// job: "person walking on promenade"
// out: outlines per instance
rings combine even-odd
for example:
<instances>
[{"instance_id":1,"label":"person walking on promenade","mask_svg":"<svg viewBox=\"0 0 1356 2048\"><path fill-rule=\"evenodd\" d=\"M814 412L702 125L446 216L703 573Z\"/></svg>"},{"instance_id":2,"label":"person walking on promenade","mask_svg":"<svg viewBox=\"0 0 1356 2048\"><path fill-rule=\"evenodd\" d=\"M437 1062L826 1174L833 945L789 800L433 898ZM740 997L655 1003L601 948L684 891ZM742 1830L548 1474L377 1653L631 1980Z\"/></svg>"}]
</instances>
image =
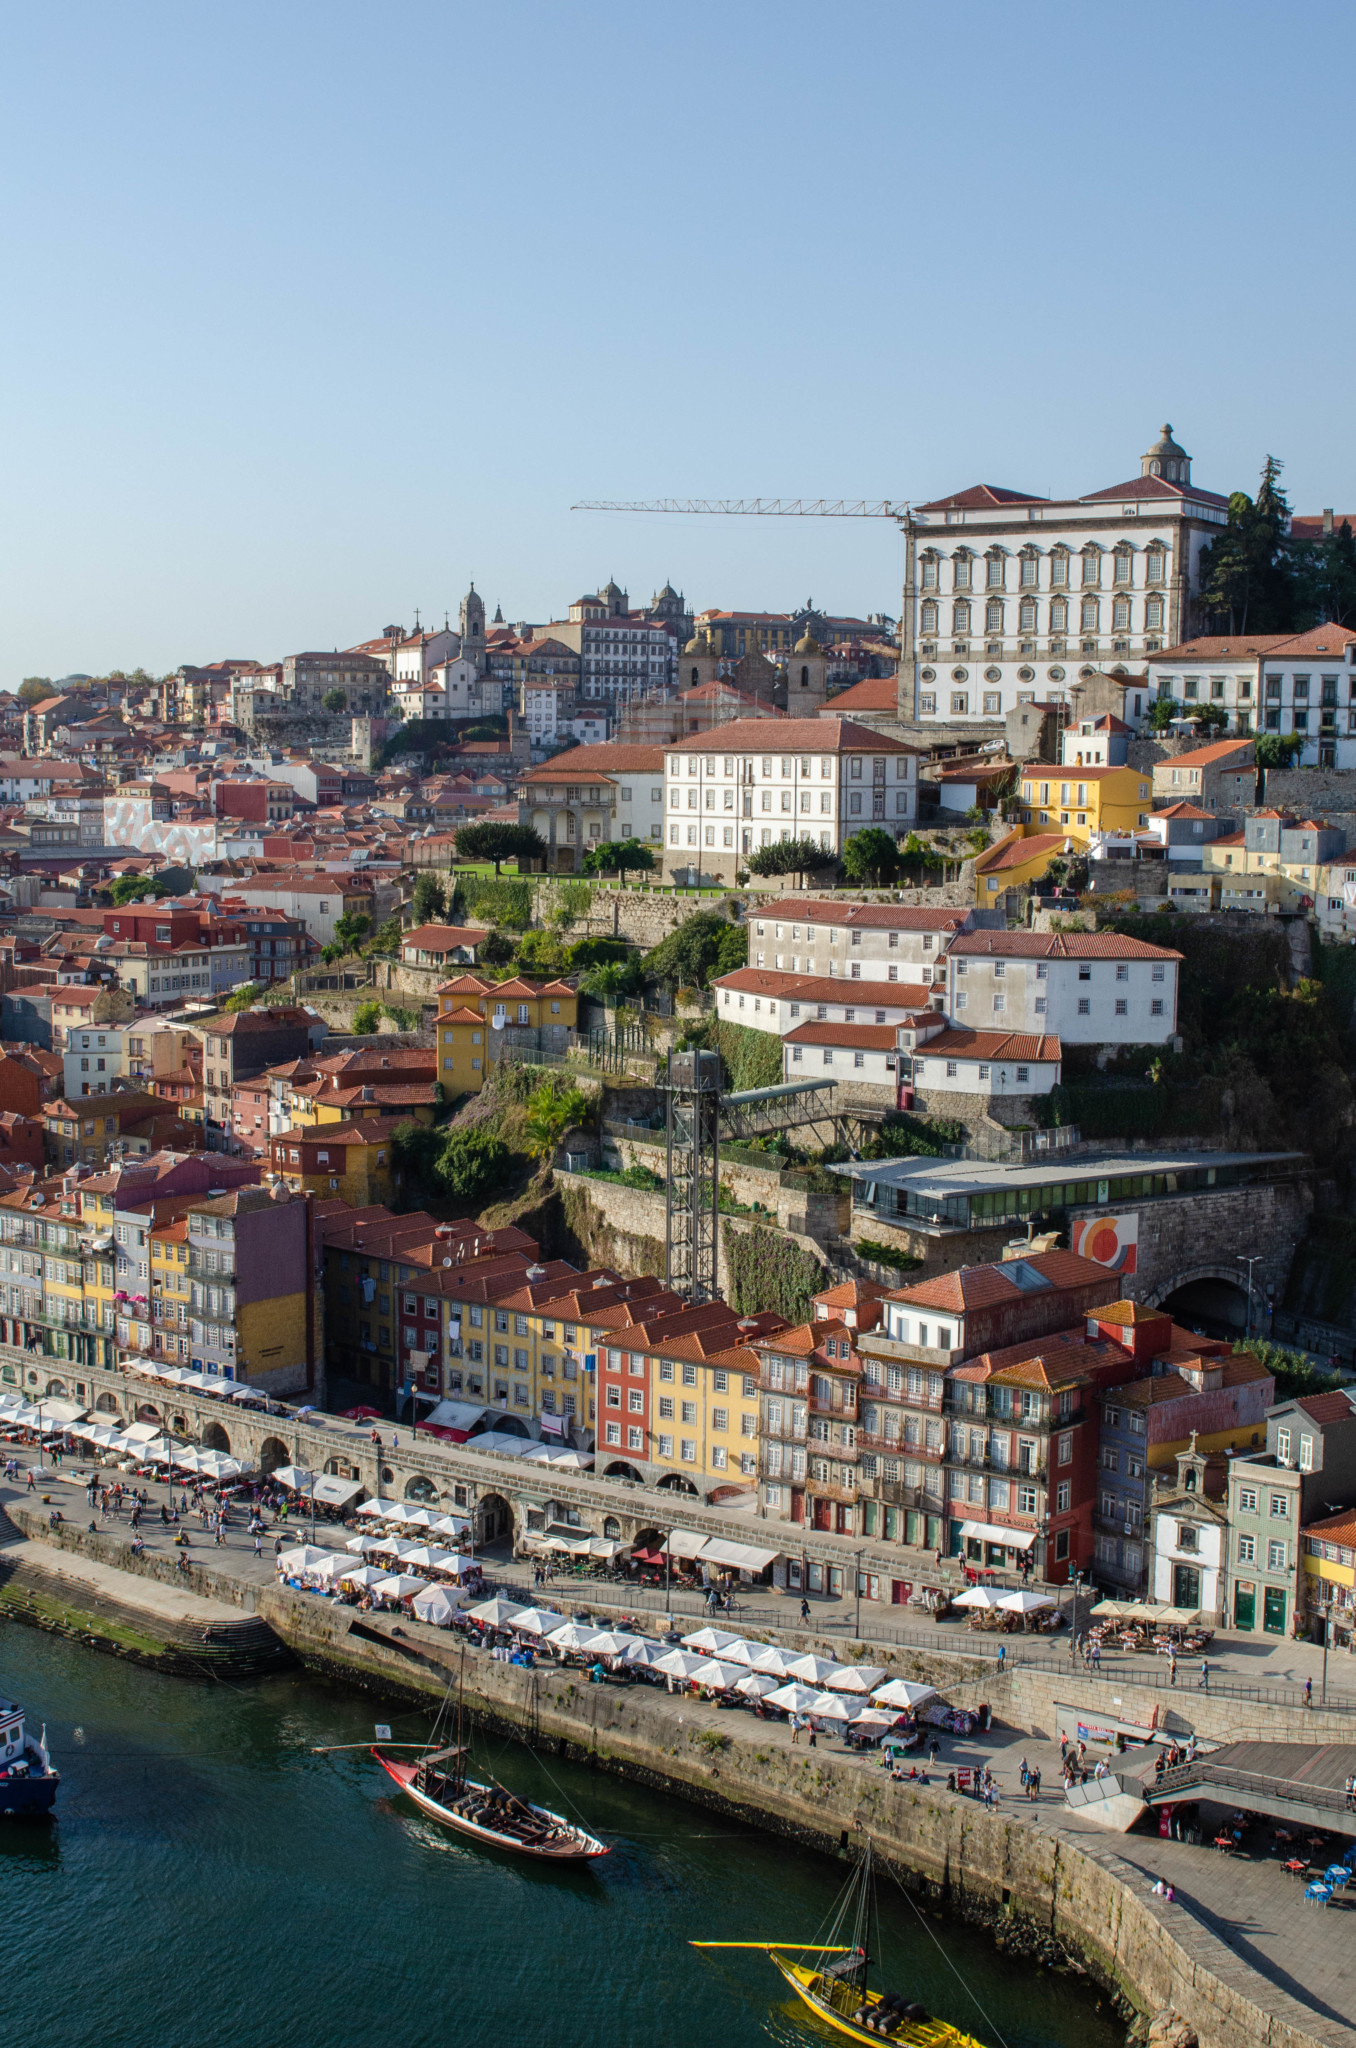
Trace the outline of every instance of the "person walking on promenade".
<instances>
[{"instance_id":1,"label":"person walking on promenade","mask_svg":"<svg viewBox=\"0 0 1356 2048\"><path fill-rule=\"evenodd\" d=\"M1306 1677L1304 1685L1304 1704L1306 1708L1312 1708L1312 1693L1313 1689L1311 1677Z\"/></svg>"},{"instance_id":2,"label":"person walking on promenade","mask_svg":"<svg viewBox=\"0 0 1356 2048\"><path fill-rule=\"evenodd\" d=\"M1177 1674L1177 1657L1175 1647L1169 1651L1169 1669L1170 1685L1175 1686Z\"/></svg>"},{"instance_id":3,"label":"person walking on promenade","mask_svg":"<svg viewBox=\"0 0 1356 2048\"><path fill-rule=\"evenodd\" d=\"M810 1609L808 1599L802 1597L800 1604L800 1618L803 1623L808 1623L811 1617Z\"/></svg>"},{"instance_id":4,"label":"person walking on promenade","mask_svg":"<svg viewBox=\"0 0 1356 2048\"><path fill-rule=\"evenodd\" d=\"M1202 1656L1200 1667L1200 1674L1197 1688L1208 1691L1209 1668L1207 1659Z\"/></svg>"}]
</instances>

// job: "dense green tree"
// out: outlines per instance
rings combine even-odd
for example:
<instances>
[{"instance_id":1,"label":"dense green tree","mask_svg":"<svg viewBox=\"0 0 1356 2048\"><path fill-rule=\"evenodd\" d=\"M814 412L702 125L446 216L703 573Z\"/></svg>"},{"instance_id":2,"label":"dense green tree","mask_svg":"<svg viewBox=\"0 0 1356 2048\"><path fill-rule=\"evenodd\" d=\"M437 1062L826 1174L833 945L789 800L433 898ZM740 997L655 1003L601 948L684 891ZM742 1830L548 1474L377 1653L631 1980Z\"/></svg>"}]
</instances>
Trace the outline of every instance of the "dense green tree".
<instances>
[{"instance_id":1,"label":"dense green tree","mask_svg":"<svg viewBox=\"0 0 1356 2048\"><path fill-rule=\"evenodd\" d=\"M1255 500L1242 491L1231 494L1225 530L1202 551L1199 558L1200 603L1218 629L1232 633L1293 630L1297 615L1297 590L1287 539L1290 508L1278 482L1283 464L1268 454Z\"/></svg>"},{"instance_id":2,"label":"dense green tree","mask_svg":"<svg viewBox=\"0 0 1356 2048\"><path fill-rule=\"evenodd\" d=\"M327 713L338 714L345 710L347 703L345 692L339 688L334 688L324 693L321 700L322 707Z\"/></svg>"},{"instance_id":3,"label":"dense green tree","mask_svg":"<svg viewBox=\"0 0 1356 2048\"><path fill-rule=\"evenodd\" d=\"M553 1076L529 1097L524 1132L530 1156L540 1158L549 1156L567 1130L582 1123L589 1114L588 1099L577 1086L565 1086Z\"/></svg>"},{"instance_id":4,"label":"dense green tree","mask_svg":"<svg viewBox=\"0 0 1356 2048\"><path fill-rule=\"evenodd\" d=\"M227 997L222 1006L225 1012L237 1012L249 1009L259 1000L263 993L261 986L251 981L236 989Z\"/></svg>"},{"instance_id":5,"label":"dense green tree","mask_svg":"<svg viewBox=\"0 0 1356 2048\"><path fill-rule=\"evenodd\" d=\"M352 1021L352 1031L359 1035L369 1035L376 1032L382 1015L382 1006L380 1002L372 1000L358 1005L355 1009Z\"/></svg>"},{"instance_id":6,"label":"dense green tree","mask_svg":"<svg viewBox=\"0 0 1356 2048\"><path fill-rule=\"evenodd\" d=\"M766 877L793 874L800 880L806 873L837 865L836 856L823 848L811 836L779 841L751 852L747 857L746 865L750 873Z\"/></svg>"},{"instance_id":7,"label":"dense green tree","mask_svg":"<svg viewBox=\"0 0 1356 2048\"><path fill-rule=\"evenodd\" d=\"M478 958L482 964L493 967L507 966L514 958L519 944L510 934L497 929L492 929L478 947Z\"/></svg>"},{"instance_id":8,"label":"dense green tree","mask_svg":"<svg viewBox=\"0 0 1356 2048\"><path fill-rule=\"evenodd\" d=\"M598 936L582 939L570 948L568 956L569 971L582 971L588 968L610 962L621 962L631 957L634 949L630 943L624 939Z\"/></svg>"},{"instance_id":9,"label":"dense green tree","mask_svg":"<svg viewBox=\"0 0 1356 2048\"><path fill-rule=\"evenodd\" d=\"M642 984L642 973L639 958L634 955L624 960L604 962L589 968L579 981L581 991L610 1005L638 993Z\"/></svg>"},{"instance_id":10,"label":"dense green tree","mask_svg":"<svg viewBox=\"0 0 1356 2048\"><path fill-rule=\"evenodd\" d=\"M418 925L434 922L443 916L446 908L446 895L443 882L438 875L430 871L425 871L418 876L414 885L412 904L414 922Z\"/></svg>"},{"instance_id":11,"label":"dense green tree","mask_svg":"<svg viewBox=\"0 0 1356 2048\"><path fill-rule=\"evenodd\" d=\"M642 959L642 970L646 978L672 987L705 985L710 975L731 971L731 965L744 965L748 956L746 932L715 913L696 912ZM737 948L743 957L731 962L731 953Z\"/></svg>"},{"instance_id":12,"label":"dense green tree","mask_svg":"<svg viewBox=\"0 0 1356 2048\"><path fill-rule=\"evenodd\" d=\"M565 948L558 933L548 929L533 929L523 934L517 943L516 954L518 965L525 973L554 978L565 970L566 962Z\"/></svg>"},{"instance_id":13,"label":"dense green tree","mask_svg":"<svg viewBox=\"0 0 1356 2048\"><path fill-rule=\"evenodd\" d=\"M1180 703L1168 696L1161 696L1154 699L1149 707L1148 722L1151 730L1156 733L1166 732L1170 727L1173 720L1183 715L1183 707Z\"/></svg>"},{"instance_id":14,"label":"dense green tree","mask_svg":"<svg viewBox=\"0 0 1356 2048\"><path fill-rule=\"evenodd\" d=\"M511 1155L504 1141L483 1125L450 1129L436 1164L436 1177L452 1201L471 1207L483 1202L490 1193L503 1184L511 1166Z\"/></svg>"},{"instance_id":15,"label":"dense green tree","mask_svg":"<svg viewBox=\"0 0 1356 2048\"><path fill-rule=\"evenodd\" d=\"M889 832L877 827L869 827L848 837L843 849L842 862L848 881L854 884L887 885L898 874L901 864L900 850L896 841ZM926 850L919 841L919 853L925 854Z\"/></svg>"},{"instance_id":16,"label":"dense green tree","mask_svg":"<svg viewBox=\"0 0 1356 2048\"><path fill-rule=\"evenodd\" d=\"M1349 627L1356 623L1356 541L1350 523L1345 520L1333 533L1315 541L1291 541L1289 551L1295 590L1297 626L1331 623Z\"/></svg>"},{"instance_id":17,"label":"dense green tree","mask_svg":"<svg viewBox=\"0 0 1356 2048\"><path fill-rule=\"evenodd\" d=\"M371 915L347 913L337 920L335 927L335 941L346 951L354 951L368 935L372 925Z\"/></svg>"},{"instance_id":18,"label":"dense green tree","mask_svg":"<svg viewBox=\"0 0 1356 2048\"><path fill-rule=\"evenodd\" d=\"M1308 736L1303 733L1259 733L1255 741L1254 754L1256 766L1266 769L1286 769L1292 766L1295 759L1303 750Z\"/></svg>"},{"instance_id":19,"label":"dense green tree","mask_svg":"<svg viewBox=\"0 0 1356 2048\"><path fill-rule=\"evenodd\" d=\"M548 847L535 830L527 826L482 820L459 827L456 843L458 856L465 859L492 862L498 879L503 861L513 858L519 862L544 861L548 854Z\"/></svg>"},{"instance_id":20,"label":"dense green tree","mask_svg":"<svg viewBox=\"0 0 1356 2048\"><path fill-rule=\"evenodd\" d=\"M36 703L51 696L53 692L51 679L43 677L26 677L22 682L17 693L19 701L24 704Z\"/></svg>"},{"instance_id":21,"label":"dense green tree","mask_svg":"<svg viewBox=\"0 0 1356 2048\"><path fill-rule=\"evenodd\" d=\"M623 881L628 871L647 872L653 870L655 864L653 852L644 842L633 837L619 842L604 842L590 848L585 855L583 865L585 874L591 875L611 873L619 874Z\"/></svg>"},{"instance_id":22,"label":"dense green tree","mask_svg":"<svg viewBox=\"0 0 1356 2048\"><path fill-rule=\"evenodd\" d=\"M110 893L114 907L122 907L127 904L160 897L167 892L159 878L147 875L125 875L117 878L112 885Z\"/></svg>"}]
</instances>

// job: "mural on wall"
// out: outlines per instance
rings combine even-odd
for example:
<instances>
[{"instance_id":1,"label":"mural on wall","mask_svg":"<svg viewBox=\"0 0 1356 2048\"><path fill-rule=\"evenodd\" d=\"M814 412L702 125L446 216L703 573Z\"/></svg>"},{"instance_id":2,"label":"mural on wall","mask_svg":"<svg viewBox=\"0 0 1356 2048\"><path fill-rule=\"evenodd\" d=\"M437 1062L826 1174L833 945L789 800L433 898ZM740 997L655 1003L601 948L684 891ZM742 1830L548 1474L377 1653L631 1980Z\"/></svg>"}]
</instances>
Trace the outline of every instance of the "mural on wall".
<instances>
[{"instance_id":1,"label":"mural on wall","mask_svg":"<svg viewBox=\"0 0 1356 2048\"><path fill-rule=\"evenodd\" d=\"M193 823L154 817L151 804L145 798L104 798L104 843L146 853L156 853L178 865L195 867L217 856L217 825L215 820Z\"/></svg>"},{"instance_id":2,"label":"mural on wall","mask_svg":"<svg viewBox=\"0 0 1356 2048\"><path fill-rule=\"evenodd\" d=\"M1138 1211L1126 1214L1097 1216L1073 1222L1070 1233L1070 1248L1074 1253L1103 1265L1123 1275L1132 1275L1137 1271Z\"/></svg>"}]
</instances>

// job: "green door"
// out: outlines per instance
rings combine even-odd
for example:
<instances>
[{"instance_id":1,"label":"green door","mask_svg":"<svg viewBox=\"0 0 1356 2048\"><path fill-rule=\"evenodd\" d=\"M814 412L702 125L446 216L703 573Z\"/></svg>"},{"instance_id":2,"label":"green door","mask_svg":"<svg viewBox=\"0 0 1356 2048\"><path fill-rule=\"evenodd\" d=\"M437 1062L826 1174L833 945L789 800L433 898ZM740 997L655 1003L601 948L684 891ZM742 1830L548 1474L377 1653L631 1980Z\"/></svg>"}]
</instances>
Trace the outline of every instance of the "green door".
<instances>
[{"instance_id":1,"label":"green door","mask_svg":"<svg viewBox=\"0 0 1356 2048\"><path fill-rule=\"evenodd\" d=\"M1234 1626L1238 1631L1253 1631L1256 1625L1256 1590L1253 1584L1238 1584L1235 1589L1235 1603Z\"/></svg>"},{"instance_id":2,"label":"green door","mask_svg":"<svg viewBox=\"0 0 1356 2048\"><path fill-rule=\"evenodd\" d=\"M1264 1631L1282 1636L1285 1632L1287 1595L1284 1589L1274 1588L1266 1588L1264 1596Z\"/></svg>"}]
</instances>

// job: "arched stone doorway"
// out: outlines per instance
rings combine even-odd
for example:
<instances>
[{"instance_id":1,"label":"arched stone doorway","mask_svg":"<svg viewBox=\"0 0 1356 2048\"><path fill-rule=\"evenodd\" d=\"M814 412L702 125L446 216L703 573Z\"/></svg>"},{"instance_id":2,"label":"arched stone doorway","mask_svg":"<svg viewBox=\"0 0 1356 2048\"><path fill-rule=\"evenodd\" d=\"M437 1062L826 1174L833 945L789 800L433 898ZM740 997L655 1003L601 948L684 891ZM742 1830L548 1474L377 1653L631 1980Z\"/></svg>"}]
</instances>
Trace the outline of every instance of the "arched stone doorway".
<instances>
[{"instance_id":1,"label":"arched stone doorway","mask_svg":"<svg viewBox=\"0 0 1356 2048\"><path fill-rule=\"evenodd\" d=\"M1202 1329L1209 1335L1225 1339L1241 1337L1248 1322L1246 1277L1242 1269L1219 1266L1208 1266L1189 1270L1176 1276L1160 1290L1156 1305L1189 1327ZM1255 1286L1252 1322L1259 1322L1259 1299Z\"/></svg>"},{"instance_id":2,"label":"arched stone doorway","mask_svg":"<svg viewBox=\"0 0 1356 2048\"><path fill-rule=\"evenodd\" d=\"M116 1397L110 1393L104 1392L97 1396L95 1404L95 1413L116 1416L120 1413Z\"/></svg>"},{"instance_id":3,"label":"arched stone doorway","mask_svg":"<svg viewBox=\"0 0 1356 2048\"><path fill-rule=\"evenodd\" d=\"M682 1475L677 1473L668 1473L659 1482L660 1489L696 1498L698 1490L694 1484Z\"/></svg>"},{"instance_id":4,"label":"arched stone doorway","mask_svg":"<svg viewBox=\"0 0 1356 2048\"><path fill-rule=\"evenodd\" d=\"M260 1447L259 1462L261 1472L266 1476L291 1463L291 1455L286 1445L278 1437L271 1435L264 1438Z\"/></svg>"},{"instance_id":5,"label":"arched stone doorway","mask_svg":"<svg viewBox=\"0 0 1356 2048\"><path fill-rule=\"evenodd\" d=\"M162 1423L162 1417L160 1411L152 1402L142 1402L137 1405L134 1419L139 1422L158 1425Z\"/></svg>"},{"instance_id":6,"label":"arched stone doorway","mask_svg":"<svg viewBox=\"0 0 1356 2048\"><path fill-rule=\"evenodd\" d=\"M436 1501L438 1496L436 1484L425 1475L420 1474L412 1477L406 1483L404 1495L405 1500L428 1504Z\"/></svg>"},{"instance_id":7,"label":"arched stone doorway","mask_svg":"<svg viewBox=\"0 0 1356 2048\"><path fill-rule=\"evenodd\" d=\"M64 1397L67 1392L65 1384L59 1380L53 1379L48 1381L45 1392L44 1398L51 1397Z\"/></svg>"},{"instance_id":8,"label":"arched stone doorway","mask_svg":"<svg viewBox=\"0 0 1356 2048\"><path fill-rule=\"evenodd\" d=\"M606 1540L619 1541L621 1537L621 1524L615 1517L605 1517L603 1527L603 1535Z\"/></svg>"},{"instance_id":9,"label":"arched stone doorway","mask_svg":"<svg viewBox=\"0 0 1356 2048\"><path fill-rule=\"evenodd\" d=\"M513 1510L508 1501L499 1493L488 1493L476 1502L474 1521L477 1542L488 1543L511 1538L514 1528Z\"/></svg>"},{"instance_id":10,"label":"arched stone doorway","mask_svg":"<svg viewBox=\"0 0 1356 2048\"><path fill-rule=\"evenodd\" d=\"M229 1456L231 1451L230 1440L222 1425L214 1420L203 1424L200 1441L203 1448L216 1451Z\"/></svg>"},{"instance_id":11,"label":"arched stone doorway","mask_svg":"<svg viewBox=\"0 0 1356 2048\"><path fill-rule=\"evenodd\" d=\"M171 1419L171 1429L174 1435L186 1438L188 1433L187 1419L182 1415L175 1414Z\"/></svg>"},{"instance_id":12,"label":"arched stone doorway","mask_svg":"<svg viewBox=\"0 0 1356 2048\"><path fill-rule=\"evenodd\" d=\"M666 1538L664 1533L653 1527L648 1527L638 1532L632 1543L632 1549L655 1553L659 1553Z\"/></svg>"},{"instance_id":13,"label":"arched stone doorway","mask_svg":"<svg viewBox=\"0 0 1356 2048\"><path fill-rule=\"evenodd\" d=\"M634 1466L624 1461L613 1461L604 1468L603 1476L640 1484L640 1475Z\"/></svg>"}]
</instances>

